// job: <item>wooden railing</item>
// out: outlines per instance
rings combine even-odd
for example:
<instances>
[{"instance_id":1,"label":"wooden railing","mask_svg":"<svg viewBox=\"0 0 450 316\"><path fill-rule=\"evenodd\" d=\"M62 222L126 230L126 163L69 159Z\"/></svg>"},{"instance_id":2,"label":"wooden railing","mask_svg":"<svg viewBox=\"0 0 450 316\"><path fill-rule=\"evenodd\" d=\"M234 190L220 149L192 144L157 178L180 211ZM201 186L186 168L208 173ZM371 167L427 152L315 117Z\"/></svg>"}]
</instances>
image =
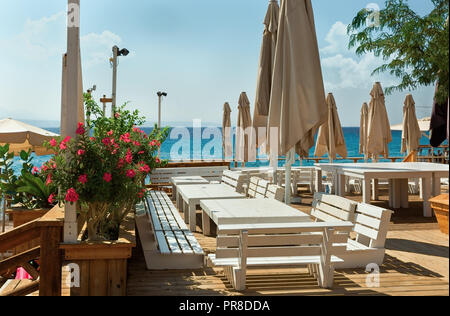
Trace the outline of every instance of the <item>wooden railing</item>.
<instances>
[{"instance_id":1,"label":"wooden railing","mask_svg":"<svg viewBox=\"0 0 450 316\"><path fill-rule=\"evenodd\" d=\"M0 261L0 276L7 278L21 266L33 279L31 282L26 282L24 286L19 286L0 294L2 296L18 296L27 295L39 289L39 296L61 296L61 290L62 260L60 245L62 238L64 214L61 208L55 207L44 216L0 235L0 253L5 252L13 248L36 238L40 238L40 246L30 249L24 251L4 260ZM29 261L39 258L40 268L39 272L30 265Z\"/></svg>"}]
</instances>

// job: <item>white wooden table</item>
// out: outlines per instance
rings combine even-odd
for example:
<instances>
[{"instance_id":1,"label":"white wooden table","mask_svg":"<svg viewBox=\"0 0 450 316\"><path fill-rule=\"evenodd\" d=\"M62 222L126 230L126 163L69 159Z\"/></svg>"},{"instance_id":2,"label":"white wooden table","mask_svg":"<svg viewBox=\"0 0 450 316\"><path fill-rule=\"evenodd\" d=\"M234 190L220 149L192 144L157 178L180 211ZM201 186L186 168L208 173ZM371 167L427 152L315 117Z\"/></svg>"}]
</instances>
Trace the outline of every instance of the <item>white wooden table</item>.
<instances>
[{"instance_id":1,"label":"white wooden table","mask_svg":"<svg viewBox=\"0 0 450 316\"><path fill-rule=\"evenodd\" d=\"M273 199L255 198L257 199L242 199L220 200L203 200L199 203L202 209L202 222L204 235L211 235L211 221L217 225L240 224L290 223L303 222L311 222L312 220L310 216L292 207Z\"/></svg>"},{"instance_id":2,"label":"white wooden table","mask_svg":"<svg viewBox=\"0 0 450 316\"><path fill-rule=\"evenodd\" d=\"M371 199L371 180L375 181L372 194L375 199L377 198L377 183L379 179L387 179L389 182L389 206L395 209L401 208L408 208L408 179L421 178L421 191L424 202L423 209L423 213L425 217L432 217L432 212L429 201L430 197L441 194L441 178L447 178L449 175L449 170L447 165L431 163L407 163L404 162L400 163L368 163L346 164L316 164L316 183L319 188L321 186L322 174L323 171L332 172L337 195L344 196L345 192L345 177L352 177L361 179L363 183L363 203L370 203Z\"/></svg>"},{"instance_id":3,"label":"white wooden table","mask_svg":"<svg viewBox=\"0 0 450 316\"><path fill-rule=\"evenodd\" d=\"M171 177L170 182L171 180L172 186L172 200L176 200L176 204L177 208L180 208L179 203L179 199L177 193L177 186L182 185L194 185L205 184L209 184L208 180L200 176L183 176L179 177Z\"/></svg>"},{"instance_id":4,"label":"white wooden table","mask_svg":"<svg viewBox=\"0 0 450 316\"><path fill-rule=\"evenodd\" d=\"M189 224L189 227L192 232L196 232L196 208L200 203L201 200L226 199L244 199L246 196L235 191L235 189L229 186L222 184L208 184L206 185L181 185L177 187L177 192L180 197L180 211L183 211L185 215L185 222Z\"/></svg>"}]
</instances>

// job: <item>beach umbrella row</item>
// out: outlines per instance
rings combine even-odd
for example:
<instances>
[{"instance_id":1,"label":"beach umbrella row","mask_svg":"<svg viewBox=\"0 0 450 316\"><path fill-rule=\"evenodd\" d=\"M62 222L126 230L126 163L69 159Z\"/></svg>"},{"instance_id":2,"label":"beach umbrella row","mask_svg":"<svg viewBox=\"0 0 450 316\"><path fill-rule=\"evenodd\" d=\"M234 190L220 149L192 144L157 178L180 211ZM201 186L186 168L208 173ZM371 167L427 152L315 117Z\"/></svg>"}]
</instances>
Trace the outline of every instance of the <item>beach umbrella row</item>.
<instances>
[{"instance_id":1,"label":"beach umbrella row","mask_svg":"<svg viewBox=\"0 0 450 316\"><path fill-rule=\"evenodd\" d=\"M346 159L348 154L343 131L338 114L336 103L333 94L329 93L327 97L328 113L328 120L325 124L320 127L318 135L316 147L314 155L319 158L327 153L331 163L339 154L342 158Z\"/></svg>"},{"instance_id":2,"label":"beach umbrella row","mask_svg":"<svg viewBox=\"0 0 450 316\"><path fill-rule=\"evenodd\" d=\"M242 92L239 99L238 106L238 115L236 137L236 160L243 163L245 166L245 162L249 161L249 134L247 133L248 129L252 126L252 121L250 111L250 102L245 92Z\"/></svg>"}]
</instances>

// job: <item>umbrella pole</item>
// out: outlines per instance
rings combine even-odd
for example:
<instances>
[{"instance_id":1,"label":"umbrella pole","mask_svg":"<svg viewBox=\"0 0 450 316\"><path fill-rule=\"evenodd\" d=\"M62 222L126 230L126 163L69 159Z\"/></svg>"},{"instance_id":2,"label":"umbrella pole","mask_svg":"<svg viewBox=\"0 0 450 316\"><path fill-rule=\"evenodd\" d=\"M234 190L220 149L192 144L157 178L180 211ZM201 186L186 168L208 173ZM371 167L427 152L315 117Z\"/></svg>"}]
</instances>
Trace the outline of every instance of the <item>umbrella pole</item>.
<instances>
[{"instance_id":1,"label":"umbrella pole","mask_svg":"<svg viewBox=\"0 0 450 316\"><path fill-rule=\"evenodd\" d=\"M291 177L292 165L295 161L295 148L292 148L288 153L286 156L285 175L285 202L287 205L291 204L292 200L291 191Z\"/></svg>"}]
</instances>

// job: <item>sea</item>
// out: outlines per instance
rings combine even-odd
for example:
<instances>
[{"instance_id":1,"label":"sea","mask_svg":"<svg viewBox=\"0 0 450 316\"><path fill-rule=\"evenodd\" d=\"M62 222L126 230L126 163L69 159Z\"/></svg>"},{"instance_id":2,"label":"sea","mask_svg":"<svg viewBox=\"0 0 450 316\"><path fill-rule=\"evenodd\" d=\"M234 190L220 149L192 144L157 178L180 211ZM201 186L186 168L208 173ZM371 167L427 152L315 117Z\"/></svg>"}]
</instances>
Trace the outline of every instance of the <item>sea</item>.
<instances>
[{"instance_id":1,"label":"sea","mask_svg":"<svg viewBox=\"0 0 450 316\"><path fill-rule=\"evenodd\" d=\"M216 128L208 127L197 129L191 127L189 128L172 128L169 137L161 146L161 158L170 161L193 160L219 160L223 159L221 128ZM348 127L343 129L348 152L348 157L363 157L359 152L359 127ZM393 140L389 145L390 157L402 157L406 155L401 153L401 131L392 131ZM250 162L246 163L246 167L261 167L268 166L269 162L266 155L262 155L258 154L258 158L256 162ZM49 160L52 156L33 156L33 164L39 167L45 162ZM21 164L20 158L16 157L14 163L14 167L15 172L20 172ZM301 164L305 166L314 164L314 160L303 160ZM429 139L423 135L421 142L422 145L429 145ZM59 133L59 128L45 128L55 133ZM142 128L146 133L150 133L153 128ZM278 167L283 167L285 161L281 160ZM353 160L340 160L340 162L353 162ZM313 147L309 156L313 157L314 151ZM323 156L323 161L328 162L327 156ZM300 164L298 159L296 165ZM232 141L235 142L235 136Z\"/></svg>"},{"instance_id":2,"label":"sea","mask_svg":"<svg viewBox=\"0 0 450 316\"><path fill-rule=\"evenodd\" d=\"M223 158L221 128L214 128L210 127L200 128L194 128L171 128L169 138L161 145L161 159L172 161L189 160L220 160ZM343 129L348 152L348 157L363 157L359 152L359 127L348 127ZM402 135L401 131L392 131L393 140L389 145L390 157L402 157L406 155L401 154L401 139ZM258 158L256 162L249 162L244 166L252 168L269 166L269 162L267 156L258 154ZM52 157L50 156L42 156L38 157L33 154L33 158L32 162L35 166L40 167ZM19 157L15 157L13 168L16 174L20 173L22 163ZM312 166L315 162L312 160L297 160L295 166ZM429 145L429 139L424 135L421 140L421 145ZM43 128L53 132L59 134L59 128ZM150 133L153 128L142 128L146 133ZM279 167L283 167L285 163L282 159L279 163ZM327 156L323 156L323 162L329 162ZM342 160L338 161L352 163L354 160ZM314 153L314 148L312 148L310 155L312 157ZM235 141L235 137L233 137L233 144ZM439 150L435 150L436 154Z\"/></svg>"}]
</instances>

